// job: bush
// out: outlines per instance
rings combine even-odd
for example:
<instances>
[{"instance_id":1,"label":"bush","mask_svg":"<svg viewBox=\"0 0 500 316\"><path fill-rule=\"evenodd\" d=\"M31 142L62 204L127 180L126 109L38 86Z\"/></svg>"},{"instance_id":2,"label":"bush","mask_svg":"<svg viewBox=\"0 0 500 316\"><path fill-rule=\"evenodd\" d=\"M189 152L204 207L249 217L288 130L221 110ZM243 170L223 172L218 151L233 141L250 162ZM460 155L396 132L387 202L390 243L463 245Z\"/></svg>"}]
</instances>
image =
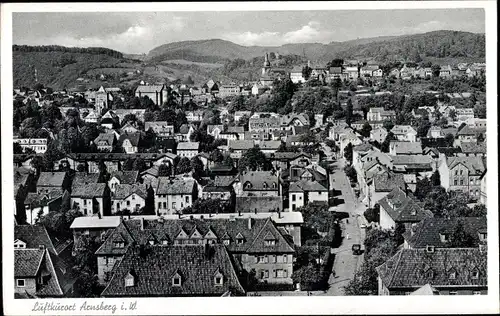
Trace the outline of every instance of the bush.
<instances>
[{"instance_id":1,"label":"bush","mask_svg":"<svg viewBox=\"0 0 500 316\"><path fill-rule=\"evenodd\" d=\"M369 223L374 222L380 222L380 209L378 204L374 204L376 205L372 208L368 208L364 213L364 215L366 219Z\"/></svg>"}]
</instances>

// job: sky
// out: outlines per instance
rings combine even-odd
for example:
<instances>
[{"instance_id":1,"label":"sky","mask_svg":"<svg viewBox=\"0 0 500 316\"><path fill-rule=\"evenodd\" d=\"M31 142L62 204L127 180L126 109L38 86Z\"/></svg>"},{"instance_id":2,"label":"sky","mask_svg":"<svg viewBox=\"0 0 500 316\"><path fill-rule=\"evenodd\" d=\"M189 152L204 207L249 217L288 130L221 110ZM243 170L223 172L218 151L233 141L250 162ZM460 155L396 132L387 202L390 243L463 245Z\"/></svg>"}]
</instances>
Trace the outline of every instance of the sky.
<instances>
[{"instance_id":1,"label":"sky","mask_svg":"<svg viewBox=\"0 0 500 316\"><path fill-rule=\"evenodd\" d=\"M211 12L207 11L189 12L126 12L84 13L68 12L46 13L13 13L13 43L21 45L54 45L88 47L98 46L110 48L126 53L143 54L158 46L173 42L188 40L213 39L217 38L231 41L244 46L276 46L291 43L325 43L381 36L388 36L414 34L438 30L452 30L485 33L484 9L413 9L411 10L367 10L319 11L269 11Z\"/></svg>"}]
</instances>

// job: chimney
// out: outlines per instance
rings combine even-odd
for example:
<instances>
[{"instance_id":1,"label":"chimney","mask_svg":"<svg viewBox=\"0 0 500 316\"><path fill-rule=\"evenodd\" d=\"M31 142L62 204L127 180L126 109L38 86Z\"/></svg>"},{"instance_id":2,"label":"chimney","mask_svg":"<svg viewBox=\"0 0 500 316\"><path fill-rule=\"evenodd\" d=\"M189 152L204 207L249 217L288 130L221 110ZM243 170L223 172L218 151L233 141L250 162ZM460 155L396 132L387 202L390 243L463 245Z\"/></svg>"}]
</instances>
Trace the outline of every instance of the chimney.
<instances>
[{"instance_id":1,"label":"chimney","mask_svg":"<svg viewBox=\"0 0 500 316\"><path fill-rule=\"evenodd\" d=\"M144 219L142 216L140 220L141 226L141 230L144 230Z\"/></svg>"},{"instance_id":2,"label":"chimney","mask_svg":"<svg viewBox=\"0 0 500 316\"><path fill-rule=\"evenodd\" d=\"M241 209L241 207L238 211L238 215L241 216L242 216Z\"/></svg>"},{"instance_id":3,"label":"chimney","mask_svg":"<svg viewBox=\"0 0 500 316\"><path fill-rule=\"evenodd\" d=\"M252 219L250 216L248 219L248 229L252 229Z\"/></svg>"},{"instance_id":4,"label":"chimney","mask_svg":"<svg viewBox=\"0 0 500 316\"><path fill-rule=\"evenodd\" d=\"M45 246L44 245L40 245L39 244L38 249L43 250L45 249Z\"/></svg>"},{"instance_id":5,"label":"chimney","mask_svg":"<svg viewBox=\"0 0 500 316\"><path fill-rule=\"evenodd\" d=\"M278 218L282 218L281 210L278 208L277 213L278 211Z\"/></svg>"},{"instance_id":6,"label":"chimney","mask_svg":"<svg viewBox=\"0 0 500 316\"><path fill-rule=\"evenodd\" d=\"M255 214L257 214L257 208L254 209Z\"/></svg>"},{"instance_id":7,"label":"chimney","mask_svg":"<svg viewBox=\"0 0 500 316\"><path fill-rule=\"evenodd\" d=\"M131 218L130 212L128 215L128 220L132 219Z\"/></svg>"},{"instance_id":8,"label":"chimney","mask_svg":"<svg viewBox=\"0 0 500 316\"><path fill-rule=\"evenodd\" d=\"M190 220L193 220L194 218L194 216L192 215L190 215Z\"/></svg>"},{"instance_id":9,"label":"chimney","mask_svg":"<svg viewBox=\"0 0 500 316\"><path fill-rule=\"evenodd\" d=\"M204 215L200 215L200 219L204 219Z\"/></svg>"},{"instance_id":10,"label":"chimney","mask_svg":"<svg viewBox=\"0 0 500 316\"><path fill-rule=\"evenodd\" d=\"M120 215L120 222L123 222L123 215Z\"/></svg>"}]
</instances>

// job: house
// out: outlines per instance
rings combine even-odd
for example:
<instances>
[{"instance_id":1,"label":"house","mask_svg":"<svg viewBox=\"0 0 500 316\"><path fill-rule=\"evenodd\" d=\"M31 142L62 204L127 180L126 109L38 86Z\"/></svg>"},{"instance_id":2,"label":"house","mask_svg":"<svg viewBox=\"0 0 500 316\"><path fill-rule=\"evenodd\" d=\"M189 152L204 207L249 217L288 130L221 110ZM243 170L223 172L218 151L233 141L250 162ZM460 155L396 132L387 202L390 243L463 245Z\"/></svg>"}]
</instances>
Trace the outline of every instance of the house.
<instances>
[{"instance_id":1,"label":"house","mask_svg":"<svg viewBox=\"0 0 500 316\"><path fill-rule=\"evenodd\" d=\"M235 201L235 211L239 214L254 214L256 215L264 213L273 214L281 214L283 210L283 200L281 196L236 196Z\"/></svg>"},{"instance_id":2,"label":"house","mask_svg":"<svg viewBox=\"0 0 500 316\"><path fill-rule=\"evenodd\" d=\"M384 108L378 107L371 107L367 113L367 121L379 121L390 120L395 119L396 115L394 111L392 110L384 110Z\"/></svg>"},{"instance_id":3,"label":"house","mask_svg":"<svg viewBox=\"0 0 500 316\"><path fill-rule=\"evenodd\" d=\"M422 153L421 141L416 142L400 141L391 141L389 147L389 154L392 155L421 155Z\"/></svg>"},{"instance_id":4,"label":"house","mask_svg":"<svg viewBox=\"0 0 500 316\"><path fill-rule=\"evenodd\" d=\"M240 159L244 153L255 146L255 142L252 140L228 140L228 145L227 147L230 154L231 158L236 159Z\"/></svg>"},{"instance_id":5,"label":"house","mask_svg":"<svg viewBox=\"0 0 500 316\"><path fill-rule=\"evenodd\" d=\"M366 203L369 208L374 206L375 202L382 199L395 189L398 188L402 190L402 191L406 191L406 185L404 177L402 174L397 174L389 170L384 171L373 175L373 177L367 182L367 186L366 199L362 202Z\"/></svg>"},{"instance_id":6,"label":"house","mask_svg":"<svg viewBox=\"0 0 500 316\"><path fill-rule=\"evenodd\" d=\"M260 82L256 82L252 87L251 90L251 94L255 96L259 96L261 95L270 89L268 85L265 85Z\"/></svg>"},{"instance_id":7,"label":"house","mask_svg":"<svg viewBox=\"0 0 500 316\"><path fill-rule=\"evenodd\" d=\"M111 200L111 213L114 214L127 211L132 213L136 213L145 207L148 193L147 185L143 184L135 183L137 184L117 184L112 195Z\"/></svg>"},{"instance_id":8,"label":"house","mask_svg":"<svg viewBox=\"0 0 500 316\"><path fill-rule=\"evenodd\" d=\"M189 142L190 140L190 136L194 133L196 129L195 128L192 124L182 124L179 128L179 132L175 135L178 142Z\"/></svg>"},{"instance_id":9,"label":"house","mask_svg":"<svg viewBox=\"0 0 500 316\"><path fill-rule=\"evenodd\" d=\"M199 122L203 120L204 111L202 110L196 110L192 111L186 111L186 117L188 122L190 123L195 122Z\"/></svg>"},{"instance_id":10,"label":"house","mask_svg":"<svg viewBox=\"0 0 500 316\"><path fill-rule=\"evenodd\" d=\"M452 67L449 65L442 67L439 72L439 77L444 78L451 78L452 71Z\"/></svg>"},{"instance_id":11,"label":"house","mask_svg":"<svg viewBox=\"0 0 500 316\"><path fill-rule=\"evenodd\" d=\"M47 141L49 141L45 138L18 138L14 137L12 142L20 144L21 148L22 148L23 152L28 148L32 150L36 153L39 154L44 154L47 149Z\"/></svg>"},{"instance_id":12,"label":"house","mask_svg":"<svg viewBox=\"0 0 500 316\"><path fill-rule=\"evenodd\" d=\"M141 134L139 133L125 133L121 135L120 136L118 142L119 144L127 154L131 154L138 153L140 143L141 139Z\"/></svg>"},{"instance_id":13,"label":"house","mask_svg":"<svg viewBox=\"0 0 500 316\"><path fill-rule=\"evenodd\" d=\"M218 96L221 98L229 97L239 95L240 93L240 86L235 84L224 84L219 87L219 91Z\"/></svg>"},{"instance_id":14,"label":"house","mask_svg":"<svg viewBox=\"0 0 500 316\"><path fill-rule=\"evenodd\" d=\"M344 71L347 75L348 79L353 80L353 79L357 79L359 76L359 70L358 66L348 66L344 68Z\"/></svg>"},{"instance_id":15,"label":"house","mask_svg":"<svg viewBox=\"0 0 500 316\"><path fill-rule=\"evenodd\" d=\"M27 170L31 170L35 171L35 168L32 167L31 162L34 157L36 157L36 155L30 154L14 154L13 157L13 167L16 168L22 168Z\"/></svg>"},{"instance_id":16,"label":"house","mask_svg":"<svg viewBox=\"0 0 500 316\"><path fill-rule=\"evenodd\" d=\"M39 178L38 178L36 186L36 190L38 194L47 193L50 191L60 191L61 193L64 191L65 187L69 186L69 182L70 180L68 174L65 172L40 172Z\"/></svg>"},{"instance_id":17,"label":"house","mask_svg":"<svg viewBox=\"0 0 500 316\"><path fill-rule=\"evenodd\" d=\"M340 136L339 139L340 156L342 156L343 158L344 153L344 149L350 144L353 146L359 145L363 143L359 136L354 133L355 132L350 131L349 132Z\"/></svg>"},{"instance_id":18,"label":"house","mask_svg":"<svg viewBox=\"0 0 500 316\"><path fill-rule=\"evenodd\" d=\"M201 87L203 92L210 94L215 94L219 92L219 86L214 80L210 79Z\"/></svg>"},{"instance_id":19,"label":"house","mask_svg":"<svg viewBox=\"0 0 500 316\"><path fill-rule=\"evenodd\" d=\"M455 248L450 242L453 234L458 225L461 225L467 235L473 238L471 247L480 247L478 246L487 242L487 224L486 217L456 217L448 218L430 217L424 219L419 223L411 227L411 229L403 233L405 249L422 249L430 246L436 248Z\"/></svg>"},{"instance_id":20,"label":"house","mask_svg":"<svg viewBox=\"0 0 500 316\"><path fill-rule=\"evenodd\" d=\"M139 129L135 126L138 126L134 123L130 123L132 122L128 121L118 130L120 131L115 131L119 134L123 133L128 134L134 134L139 133Z\"/></svg>"},{"instance_id":21,"label":"house","mask_svg":"<svg viewBox=\"0 0 500 316\"><path fill-rule=\"evenodd\" d=\"M290 79L293 83L297 84L298 83L302 83L306 81L304 77L303 76L303 71L302 73L303 68L300 66L294 66L292 70L290 72Z\"/></svg>"},{"instance_id":22,"label":"house","mask_svg":"<svg viewBox=\"0 0 500 316\"><path fill-rule=\"evenodd\" d=\"M102 294L106 297L106 292L113 283L122 264L127 261L127 254L133 244L146 246L150 249L160 248L169 249L200 249L205 256L212 254L215 248L226 249L228 254L227 263L234 262L238 273L247 273L254 269L257 273L256 278L258 283L292 284L293 260L294 249L268 215L262 218L244 218L234 217L210 219L206 214L202 217L190 219L162 218L150 220L142 219L123 220L119 226L112 232L96 252L98 259L98 272L99 280L103 283L110 281L107 288ZM180 283L187 282L186 270L199 265L185 261L180 267L167 265L161 270L170 269L180 269ZM184 255L180 254L163 254L164 258L184 258L188 260L197 259L191 262L203 263L195 256ZM204 278L205 273L199 271L194 274L197 278ZM165 286L157 286L153 291L164 291ZM212 257L221 270L222 262ZM135 252L134 258L140 259L142 257ZM188 294L193 295L197 290L192 289ZM158 275L154 275L153 279L158 279ZM210 270L207 274L212 277ZM174 278L175 272L170 276Z\"/></svg>"},{"instance_id":23,"label":"house","mask_svg":"<svg viewBox=\"0 0 500 316\"><path fill-rule=\"evenodd\" d=\"M59 189L51 189L51 190L38 193L32 192L28 192L25 197L23 203L26 216L26 222L31 225L36 224L38 219L39 219L39 215L46 215L50 212L59 211L61 206L62 200L64 194L68 194L67 191L64 193Z\"/></svg>"},{"instance_id":24,"label":"house","mask_svg":"<svg viewBox=\"0 0 500 316\"><path fill-rule=\"evenodd\" d=\"M415 142L417 141L417 131L412 127L408 125L395 125L391 130L391 131L397 139L398 140L400 141Z\"/></svg>"},{"instance_id":25,"label":"house","mask_svg":"<svg viewBox=\"0 0 500 316\"><path fill-rule=\"evenodd\" d=\"M259 116L254 115L249 119L249 131L262 131L266 133L270 133L275 130L280 130L281 128L281 121L279 117L267 115L263 114Z\"/></svg>"},{"instance_id":26,"label":"house","mask_svg":"<svg viewBox=\"0 0 500 316\"><path fill-rule=\"evenodd\" d=\"M120 223L120 216L106 216L102 217L96 216L82 216L74 219L70 227L73 233L74 244L77 244L83 235L97 240L97 242L103 242L106 236L107 232L112 230L116 228Z\"/></svg>"},{"instance_id":27,"label":"house","mask_svg":"<svg viewBox=\"0 0 500 316\"><path fill-rule=\"evenodd\" d=\"M99 112L92 110L91 109L83 118L83 120L87 123L89 123L98 124L101 118L101 116Z\"/></svg>"},{"instance_id":28,"label":"house","mask_svg":"<svg viewBox=\"0 0 500 316\"><path fill-rule=\"evenodd\" d=\"M160 105L160 106L166 101L167 97L167 92L164 85L139 85L136 90L135 92L135 96L141 98L146 96L153 101L155 105Z\"/></svg>"},{"instance_id":29,"label":"house","mask_svg":"<svg viewBox=\"0 0 500 316\"><path fill-rule=\"evenodd\" d=\"M235 191L237 196L280 196L281 189L280 188L279 178L278 175L271 171L245 171L240 173L240 177L239 181L235 186Z\"/></svg>"},{"instance_id":30,"label":"house","mask_svg":"<svg viewBox=\"0 0 500 316\"><path fill-rule=\"evenodd\" d=\"M323 203L328 205L328 189L319 183L315 181L305 180L300 180L290 184L289 189L289 202L291 211L295 211L295 210L304 206L311 202L316 202Z\"/></svg>"},{"instance_id":31,"label":"house","mask_svg":"<svg viewBox=\"0 0 500 316\"><path fill-rule=\"evenodd\" d=\"M202 199L219 199L223 201L231 202L231 200L234 195L234 189L232 185L234 184L235 178L234 176L216 176L213 182L210 183L203 187L202 194Z\"/></svg>"},{"instance_id":32,"label":"house","mask_svg":"<svg viewBox=\"0 0 500 316\"><path fill-rule=\"evenodd\" d=\"M439 248L429 247L425 249L402 249L382 265L376 268L378 276L378 295L405 295L410 294L426 284L431 284L434 289L438 291L439 295L486 295L488 291L487 282L487 251L476 248Z\"/></svg>"},{"instance_id":33,"label":"house","mask_svg":"<svg viewBox=\"0 0 500 316\"><path fill-rule=\"evenodd\" d=\"M98 151L103 151L112 152L114 146L116 142L116 137L114 133L100 133L96 139L95 138L93 142L97 147Z\"/></svg>"},{"instance_id":34,"label":"house","mask_svg":"<svg viewBox=\"0 0 500 316\"><path fill-rule=\"evenodd\" d=\"M261 151L265 154L267 154L276 153L282 144L282 142L280 141L275 141L272 140L268 141L260 141L259 140L258 145Z\"/></svg>"},{"instance_id":35,"label":"house","mask_svg":"<svg viewBox=\"0 0 500 316\"><path fill-rule=\"evenodd\" d=\"M147 121L149 122L145 122L145 131L151 130L155 133L157 137L170 137L174 135L174 126L173 124L166 121Z\"/></svg>"},{"instance_id":36,"label":"house","mask_svg":"<svg viewBox=\"0 0 500 316\"><path fill-rule=\"evenodd\" d=\"M75 209L80 210L83 214L87 216L91 216L95 214L99 214L102 216L109 215L110 211L110 191L106 183L90 183L83 186L77 186L72 190L71 195L71 206Z\"/></svg>"},{"instance_id":37,"label":"house","mask_svg":"<svg viewBox=\"0 0 500 316\"><path fill-rule=\"evenodd\" d=\"M135 184L139 179L139 171L114 171L109 173L109 179L107 183L109 188L110 188L111 193L115 193L116 188L118 185L125 184Z\"/></svg>"},{"instance_id":38,"label":"house","mask_svg":"<svg viewBox=\"0 0 500 316\"><path fill-rule=\"evenodd\" d=\"M251 115L251 111L235 111L234 115L234 119L235 123L238 123L243 116L245 116L249 118Z\"/></svg>"},{"instance_id":39,"label":"house","mask_svg":"<svg viewBox=\"0 0 500 316\"><path fill-rule=\"evenodd\" d=\"M245 133L244 128L243 126L227 126L226 129L221 131L218 136L220 139L233 140L237 140L241 139L242 141L245 137Z\"/></svg>"},{"instance_id":40,"label":"house","mask_svg":"<svg viewBox=\"0 0 500 316\"><path fill-rule=\"evenodd\" d=\"M381 128L372 129L370 132L370 139L373 141L375 141L381 144L386 138L388 134L387 130L383 127Z\"/></svg>"},{"instance_id":41,"label":"house","mask_svg":"<svg viewBox=\"0 0 500 316\"><path fill-rule=\"evenodd\" d=\"M280 126L282 130L288 130L292 129L293 126L308 126L310 125L309 118L306 113L299 113L301 114L293 113L289 113L291 114L284 115L280 117Z\"/></svg>"},{"instance_id":42,"label":"house","mask_svg":"<svg viewBox=\"0 0 500 316\"><path fill-rule=\"evenodd\" d=\"M271 162L275 170L289 170L290 166L294 165L302 167L305 167L311 164L311 155L301 152L276 152L274 153L266 154L266 156Z\"/></svg>"},{"instance_id":43,"label":"house","mask_svg":"<svg viewBox=\"0 0 500 316\"><path fill-rule=\"evenodd\" d=\"M441 164L438 169L440 174L441 184L447 191L461 191L466 194L471 198L480 199L481 193L481 178L486 169L486 165L482 157L447 157Z\"/></svg>"},{"instance_id":44,"label":"house","mask_svg":"<svg viewBox=\"0 0 500 316\"><path fill-rule=\"evenodd\" d=\"M175 214L176 212L192 205L198 196L198 188L194 179L179 179L167 177L159 177L157 187L155 191L155 207L156 213L160 215L167 214Z\"/></svg>"},{"instance_id":45,"label":"house","mask_svg":"<svg viewBox=\"0 0 500 316\"><path fill-rule=\"evenodd\" d=\"M216 139L218 139L221 132L223 132L224 128L224 125L213 125L209 124L208 126L207 124L207 134L211 135L212 136Z\"/></svg>"},{"instance_id":46,"label":"house","mask_svg":"<svg viewBox=\"0 0 500 316\"><path fill-rule=\"evenodd\" d=\"M191 158L196 156L199 152L199 142L179 142L177 146L177 155L180 157L184 157Z\"/></svg>"},{"instance_id":47,"label":"house","mask_svg":"<svg viewBox=\"0 0 500 316\"><path fill-rule=\"evenodd\" d=\"M338 79L338 80L342 80L343 79L342 76L343 71L342 67L330 67L328 73L327 77L327 81L329 81L331 82Z\"/></svg>"},{"instance_id":48,"label":"house","mask_svg":"<svg viewBox=\"0 0 500 316\"><path fill-rule=\"evenodd\" d=\"M59 276L60 272L56 271L50 254L46 248L42 245L35 248L26 248L26 242L16 238L14 253L14 292L16 298L53 298L62 297L70 291L64 293Z\"/></svg>"},{"instance_id":49,"label":"house","mask_svg":"<svg viewBox=\"0 0 500 316\"><path fill-rule=\"evenodd\" d=\"M412 224L417 223L427 217L431 217L433 216L432 212L425 210L410 197L400 188L396 187L385 197L377 202L380 206L380 227L383 229L396 229L398 224L404 226L405 230L409 230Z\"/></svg>"},{"instance_id":50,"label":"house","mask_svg":"<svg viewBox=\"0 0 500 316\"><path fill-rule=\"evenodd\" d=\"M485 133L485 129L470 128L470 127L466 125L457 132L456 137L454 144L454 146L456 146L460 147L461 144L465 142L477 142L477 136L484 130Z\"/></svg>"},{"instance_id":51,"label":"house","mask_svg":"<svg viewBox=\"0 0 500 316\"><path fill-rule=\"evenodd\" d=\"M243 295L244 292L226 249L223 245L200 245L187 247L158 245L149 247L146 255L140 255L143 250L138 246L128 248L120 262L116 264L116 268L110 281L102 293L102 297L141 297L200 296L213 296L236 295Z\"/></svg>"}]
</instances>

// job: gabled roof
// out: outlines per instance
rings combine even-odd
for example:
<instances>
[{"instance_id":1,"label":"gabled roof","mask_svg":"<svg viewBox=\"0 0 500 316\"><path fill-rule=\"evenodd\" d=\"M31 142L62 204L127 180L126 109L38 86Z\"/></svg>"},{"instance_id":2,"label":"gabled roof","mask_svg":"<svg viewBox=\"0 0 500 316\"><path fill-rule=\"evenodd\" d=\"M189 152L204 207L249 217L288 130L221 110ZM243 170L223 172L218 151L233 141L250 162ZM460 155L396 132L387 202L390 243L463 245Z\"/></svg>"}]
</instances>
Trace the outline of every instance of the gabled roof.
<instances>
[{"instance_id":1,"label":"gabled roof","mask_svg":"<svg viewBox=\"0 0 500 316\"><path fill-rule=\"evenodd\" d=\"M433 216L432 212L422 209L414 200L409 197L398 187L392 190L387 196L377 202L388 214L395 222L418 222L422 220L427 217L431 217Z\"/></svg>"},{"instance_id":2,"label":"gabled roof","mask_svg":"<svg viewBox=\"0 0 500 316\"><path fill-rule=\"evenodd\" d=\"M114 200L121 200L125 199L130 196L130 195L135 194L144 199L148 198L147 197L147 190L146 185L137 183L135 184L120 184L116 186L115 192L112 198Z\"/></svg>"},{"instance_id":3,"label":"gabled roof","mask_svg":"<svg viewBox=\"0 0 500 316\"><path fill-rule=\"evenodd\" d=\"M461 149L463 153L475 153L486 154L486 145L484 142L479 144L472 142L462 142L460 145Z\"/></svg>"},{"instance_id":4,"label":"gabled roof","mask_svg":"<svg viewBox=\"0 0 500 316\"><path fill-rule=\"evenodd\" d=\"M463 286L483 288L487 286L487 251L482 251L477 248L439 248L430 253L424 249L402 249L382 265L376 268L376 270L384 285L389 289L404 288L418 288L430 283L434 287L458 287ZM449 278L449 273L450 269L454 269L457 276L453 279ZM472 273L476 268L480 276L476 279L472 277Z\"/></svg>"},{"instance_id":5,"label":"gabled roof","mask_svg":"<svg viewBox=\"0 0 500 316\"><path fill-rule=\"evenodd\" d=\"M476 247L480 244L478 233L481 229L486 229L487 225L486 217L464 217L446 218L430 217L423 220L411 229L411 231L406 231L403 235L406 241L410 246L412 248L424 248L427 246L433 246L437 248L446 248L450 247L450 243L441 241L440 234L447 234L449 237L453 232L455 227L460 223L461 223L465 231L474 238L474 243Z\"/></svg>"},{"instance_id":6,"label":"gabled roof","mask_svg":"<svg viewBox=\"0 0 500 316\"><path fill-rule=\"evenodd\" d=\"M177 151L182 150L194 150L198 151L200 143L198 142L179 142L177 146Z\"/></svg>"},{"instance_id":7,"label":"gabled roof","mask_svg":"<svg viewBox=\"0 0 500 316\"><path fill-rule=\"evenodd\" d=\"M289 192L328 192L328 189L326 188L318 182L316 181L304 180L300 180L290 184L289 188Z\"/></svg>"},{"instance_id":8,"label":"gabled roof","mask_svg":"<svg viewBox=\"0 0 500 316\"><path fill-rule=\"evenodd\" d=\"M137 171L114 171L110 173L110 177L109 178L110 180L114 178L118 179L120 182L120 184L132 184L136 183L138 178L139 172Z\"/></svg>"},{"instance_id":9,"label":"gabled roof","mask_svg":"<svg viewBox=\"0 0 500 316\"><path fill-rule=\"evenodd\" d=\"M36 277L40 268L45 255L45 249L15 249L14 252L14 275L16 278L23 277L29 277L33 278Z\"/></svg>"},{"instance_id":10,"label":"gabled roof","mask_svg":"<svg viewBox=\"0 0 500 316\"><path fill-rule=\"evenodd\" d=\"M405 135L409 133L417 134L414 128L409 125L395 125L391 130L392 133L396 135L396 134L400 134Z\"/></svg>"},{"instance_id":11,"label":"gabled roof","mask_svg":"<svg viewBox=\"0 0 500 316\"><path fill-rule=\"evenodd\" d=\"M154 93L162 91L164 88L164 86L162 85L141 85L137 87L136 92L137 94L138 92L145 93Z\"/></svg>"},{"instance_id":12,"label":"gabled roof","mask_svg":"<svg viewBox=\"0 0 500 316\"><path fill-rule=\"evenodd\" d=\"M482 174L485 170L486 166L484 165L483 160L479 157L447 157L446 162L448 166L449 169L452 169L459 164L463 165L473 174Z\"/></svg>"},{"instance_id":13,"label":"gabled roof","mask_svg":"<svg viewBox=\"0 0 500 316\"><path fill-rule=\"evenodd\" d=\"M112 146L115 140L115 134L113 133L100 133L96 139L94 140L94 144L99 145L100 142L103 142L107 144L105 145Z\"/></svg>"},{"instance_id":14,"label":"gabled roof","mask_svg":"<svg viewBox=\"0 0 500 316\"><path fill-rule=\"evenodd\" d=\"M87 183L89 184L74 187L71 194L72 197L83 197L92 198L103 197L105 194L107 186L106 183Z\"/></svg>"},{"instance_id":15,"label":"gabled roof","mask_svg":"<svg viewBox=\"0 0 500 316\"><path fill-rule=\"evenodd\" d=\"M156 192L157 195L170 195L183 194L188 195L192 194L195 184L195 180L177 179L171 179L168 177L159 177Z\"/></svg>"},{"instance_id":16,"label":"gabled roof","mask_svg":"<svg viewBox=\"0 0 500 316\"><path fill-rule=\"evenodd\" d=\"M124 141L128 139L130 142L132 146L137 147L139 144L141 136L141 133L137 132L138 133L124 133L120 135L119 142L122 145Z\"/></svg>"},{"instance_id":17,"label":"gabled roof","mask_svg":"<svg viewBox=\"0 0 500 316\"><path fill-rule=\"evenodd\" d=\"M99 178L99 174L97 173L77 172L75 172L72 182L72 192L75 191L79 190L78 187L81 187L85 186L89 184L93 184L97 183Z\"/></svg>"},{"instance_id":18,"label":"gabled roof","mask_svg":"<svg viewBox=\"0 0 500 316\"><path fill-rule=\"evenodd\" d=\"M231 150L248 150L254 147L254 141L252 140L228 140L228 149Z\"/></svg>"},{"instance_id":19,"label":"gabled roof","mask_svg":"<svg viewBox=\"0 0 500 316\"><path fill-rule=\"evenodd\" d=\"M260 190L278 191L278 180L279 182L278 176L270 171L246 171L240 174L240 181L243 185L243 190L257 190L262 191ZM245 185L248 183L252 184L250 188L246 188ZM273 184L275 185L273 188Z\"/></svg>"},{"instance_id":20,"label":"gabled roof","mask_svg":"<svg viewBox=\"0 0 500 316\"><path fill-rule=\"evenodd\" d=\"M229 291L234 291L238 294L243 294L244 290L239 282L238 278L225 247L220 245L201 246L157 246L143 248L137 247L130 248L114 270L114 274L108 285L102 293L104 297L122 296L126 297L143 296L153 297L158 296L220 296ZM132 269L134 273L134 286L125 287L125 278ZM172 278L178 274L181 278L181 286L172 286ZM223 278L223 285L215 285L215 277L218 272Z\"/></svg>"},{"instance_id":21,"label":"gabled roof","mask_svg":"<svg viewBox=\"0 0 500 316\"><path fill-rule=\"evenodd\" d=\"M66 172L41 172L38 179L37 183L37 187L40 186L45 186L62 187L64 181L66 176Z\"/></svg>"}]
</instances>

